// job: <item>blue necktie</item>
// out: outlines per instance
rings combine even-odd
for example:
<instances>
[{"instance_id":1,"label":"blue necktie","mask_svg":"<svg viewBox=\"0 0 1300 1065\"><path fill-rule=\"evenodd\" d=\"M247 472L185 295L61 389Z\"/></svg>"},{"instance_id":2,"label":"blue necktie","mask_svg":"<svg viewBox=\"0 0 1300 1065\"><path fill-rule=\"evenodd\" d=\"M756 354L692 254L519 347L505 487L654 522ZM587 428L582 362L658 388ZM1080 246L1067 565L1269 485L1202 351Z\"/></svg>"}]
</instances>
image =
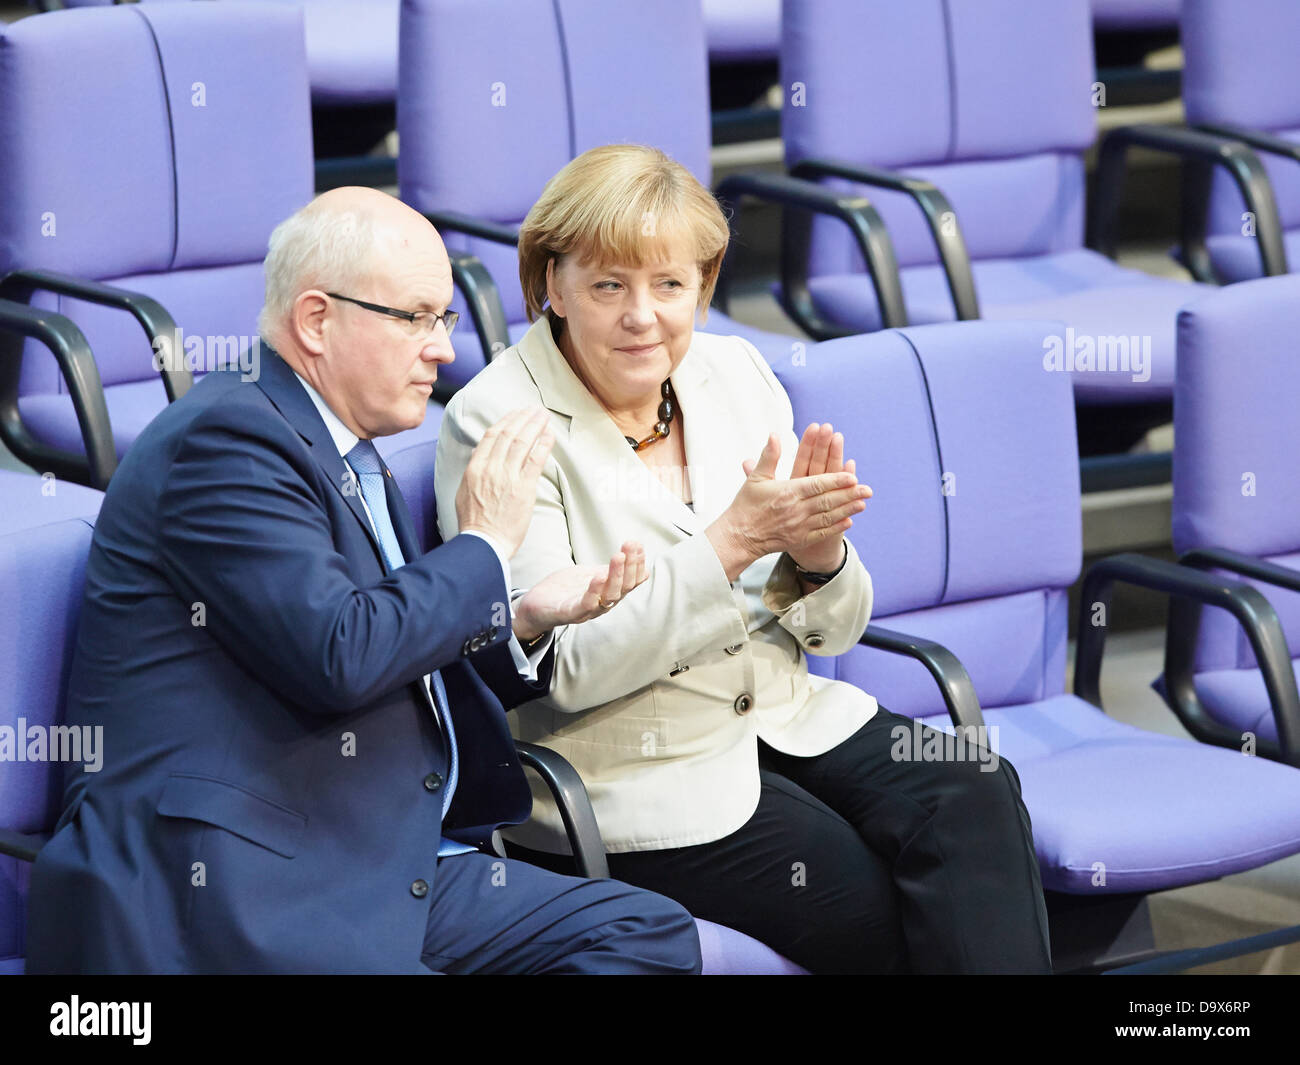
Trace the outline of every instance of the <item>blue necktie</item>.
<instances>
[{"instance_id":1,"label":"blue necktie","mask_svg":"<svg viewBox=\"0 0 1300 1065\"><path fill-rule=\"evenodd\" d=\"M390 571L406 564L390 518L384 485L385 473L378 452L371 441L362 440L347 453L346 459L359 480L362 495L369 510L382 552ZM438 716L444 728L450 754L449 781L444 794L442 811L445 820L456 787L458 776L458 758L455 736L445 690L439 672L435 670L431 675L431 688Z\"/></svg>"}]
</instances>

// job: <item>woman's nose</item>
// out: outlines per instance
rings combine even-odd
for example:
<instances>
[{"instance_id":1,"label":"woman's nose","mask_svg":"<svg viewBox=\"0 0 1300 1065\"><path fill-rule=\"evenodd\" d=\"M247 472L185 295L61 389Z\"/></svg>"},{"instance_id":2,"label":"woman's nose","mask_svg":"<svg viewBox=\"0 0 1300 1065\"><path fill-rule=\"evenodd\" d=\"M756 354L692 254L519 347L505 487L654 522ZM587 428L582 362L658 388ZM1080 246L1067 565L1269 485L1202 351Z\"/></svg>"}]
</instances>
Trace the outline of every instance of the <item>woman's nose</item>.
<instances>
[{"instance_id":1,"label":"woman's nose","mask_svg":"<svg viewBox=\"0 0 1300 1065\"><path fill-rule=\"evenodd\" d=\"M630 326L646 327L654 323L655 314L652 297L648 290L631 289L629 293L628 300L624 313L626 323Z\"/></svg>"}]
</instances>

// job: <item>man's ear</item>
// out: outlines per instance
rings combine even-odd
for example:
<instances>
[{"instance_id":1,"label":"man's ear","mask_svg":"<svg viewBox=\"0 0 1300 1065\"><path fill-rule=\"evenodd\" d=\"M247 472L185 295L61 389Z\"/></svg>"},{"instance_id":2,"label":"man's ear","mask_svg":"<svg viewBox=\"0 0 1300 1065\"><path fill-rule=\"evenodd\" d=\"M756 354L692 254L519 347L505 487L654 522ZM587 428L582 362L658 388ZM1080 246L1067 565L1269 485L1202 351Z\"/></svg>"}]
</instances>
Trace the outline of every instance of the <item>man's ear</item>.
<instances>
[{"instance_id":1,"label":"man's ear","mask_svg":"<svg viewBox=\"0 0 1300 1065\"><path fill-rule=\"evenodd\" d=\"M563 298L559 293L555 275L557 267L557 259L553 257L548 260L546 274L547 296L550 307L558 317L565 318L564 303Z\"/></svg>"},{"instance_id":2,"label":"man's ear","mask_svg":"<svg viewBox=\"0 0 1300 1065\"><path fill-rule=\"evenodd\" d=\"M324 353L325 343L325 333L328 326L328 298L323 291L311 289L300 293L294 302L290 317L290 328L299 345L310 354L319 356Z\"/></svg>"}]
</instances>

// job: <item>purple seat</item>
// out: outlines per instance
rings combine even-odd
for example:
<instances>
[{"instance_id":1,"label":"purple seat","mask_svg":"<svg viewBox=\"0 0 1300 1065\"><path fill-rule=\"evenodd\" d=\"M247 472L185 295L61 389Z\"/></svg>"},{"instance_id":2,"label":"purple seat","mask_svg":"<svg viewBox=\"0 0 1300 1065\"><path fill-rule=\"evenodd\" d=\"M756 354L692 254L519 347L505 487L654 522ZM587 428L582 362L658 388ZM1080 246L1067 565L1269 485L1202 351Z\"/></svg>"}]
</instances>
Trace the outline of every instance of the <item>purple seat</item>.
<instances>
[{"instance_id":1,"label":"purple seat","mask_svg":"<svg viewBox=\"0 0 1300 1065\"><path fill-rule=\"evenodd\" d=\"M30 738L33 728L49 737L48 728L61 722L92 529L88 520L71 520L0 535L0 597L7 605L0 623L0 724L15 732L21 720ZM51 831L62 808L62 772L81 770L46 760L6 761L0 777L0 831L8 841L16 834L34 836ZM20 973L23 953L25 902L31 866L0 849L0 967Z\"/></svg>"},{"instance_id":2,"label":"purple seat","mask_svg":"<svg viewBox=\"0 0 1300 1065\"><path fill-rule=\"evenodd\" d=\"M889 709L943 728L954 714L969 724L986 723L992 749L1011 760L1021 779L1046 890L1089 901L1184 886L1248 869L1300 851L1300 773L1289 767L1206 744L1154 734L1123 724L1064 688L1067 641L1067 590L1079 575L1081 551L1080 493L1071 393L1066 375L1043 372L1042 341L1059 323L970 322L913 327L818 344L809 350L805 367L776 370L791 398L796 424L824 420L846 428L846 452L857 457L875 495L849 533L874 579L873 625L946 647L965 669L951 668L949 689L937 687L921 655L911 657L885 650L879 638L834 659L810 658L810 668L869 689ZM1163 579L1181 567L1142 559Z\"/></svg>"},{"instance_id":3,"label":"purple seat","mask_svg":"<svg viewBox=\"0 0 1300 1065\"><path fill-rule=\"evenodd\" d=\"M1184 55L1183 98L1188 122L1233 134L1261 153L1276 199L1289 264L1300 263L1300 102L1300 90L1294 76L1294 54L1300 38L1300 6L1288 0L1185 0L1182 16L1182 43ZM1218 279L1231 282L1263 275L1260 260L1249 218L1240 191L1216 172L1211 183L1207 221L1209 266Z\"/></svg>"},{"instance_id":4,"label":"purple seat","mask_svg":"<svg viewBox=\"0 0 1300 1065\"><path fill-rule=\"evenodd\" d=\"M706 975L759 974L803 974L805 970L786 959L764 944L741 932L710 922L697 919ZM421 546L427 549L436 523L434 481L436 445L436 439L395 451L384 452L384 456L401 490L413 517ZM593 832L590 839L571 839L575 854L581 854L585 848L596 852L591 859L603 869L600 875L608 875L598 833ZM595 819L584 788L576 800L584 806L591 826L595 830ZM564 759L552 750L533 748L542 752L548 760L572 769Z\"/></svg>"},{"instance_id":5,"label":"purple seat","mask_svg":"<svg viewBox=\"0 0 1300 1065\"><path fill-rule=\"evenodd\" d=\"M518 0L406 0L402 3L398 175L402 200L434 218L448 245L481 258L500 289L511 343L527 329L513 235L548 180L576 155L600 144L634 142L659 147L689 169L707 188L711 183L709 99L705 29L698 0L672 0L652 6L610 5L599 0L557 0L555 4ZM794 339L743 326L714 309L702 327L705 331L746 336L771 360L788 359ZM477 335L466 327L455 334L457 360L443 375L460 386L485 365ZM653 77L627 77L631 68L655 72Z\"/></svg>"},{"instance_id":6,"label":"purple seat","mask_svg":"<svg viewBox=\"0 0 1300 1065\"><path fill-rule=\"evenodd\" d=\"M196 372L235 361L254 337L264 288L261 263L272 227L313 196L310 112L300 11L278 5L172 3L53 12L0 27L0 98L0 156L0 276L14 270L52 271L146 295L183 330L175 349ZM32 304L58 310L81 326L95 355L120 453L169 399L157 370L150 338L124 309L74 299L75 285L35 293ZM28 347L20 378L18 410L37 439L62 448L79 449L79 433L70 400L49 355Z\"/></svg>"},{"instance_id":7,"label":"purple seat","mask_svg":"<svg viewBox=\"0 0 1300 1065\"><path fill-rule=\"evenodd\" d=\"M1300 661L1300 495L1295 488L1295 457L1300 448L1300 429L1294 417L1294 397L1300 389L1300 371L1295 358L1295 338L1300 329L1300 276L1288 275L1229 286L1185 307L1179 318L1179 376L1175 397L1174 494L1172 520L1174 547L1179 553L1198 552L1204 565L1227 577L1246 579L1266 597L1277 613L1292 662ZM1195 647L1195 692L1209 717L1229 728L1223 740L1240 749L1247 733L1273 744L1279 740L1278 722L1252 647L1235 619L1220 609L1204 610ZM1278 567L1276 579L1291 581L1291 587L1253 575L1252 564Z\"/></svg>"},{"instance_id":8,"label":"purple seat","mask_svg":"<svg viewBox=\"0 0 1300 1065\"><path fill-rule=\"evenodd\" d=\"M51 473L41 476L0 469L0 536L36 527L74 519L94 520L102 503L103 493L96 489L55 479Z\"/></svg>"},{"instance_id":9,"label":"purple seat","mask_svg":"<svg viewBox=\"0 0 1300 1065\"><path fill-rule=\"evenodd\" d=\"M304 15L306 52L313 103L331 105L390 104L396 97L399 0L268 0L301 9ZM114 0L66 0L67 7L106 6ZM189 0L145 0L150 3L185 2Z\"/></svg>"},{"instance_id":10,"label":"purple seat","mask_svg":"<svg viewBox=\"0 0 1300 1065\"><path fill-rule=\"evenodd\" d=\"M781 956L761 942L739 931L697 918L696 925L700 941L703 964L702 975L808 975L806 970Z\"/></svg>"},{"instance_id":11,"label":"purple seat","mask_svg":"<svg viewBox=\"0 0 1300 1065\"><path fill-rule=\"evenodd\" d=\"M1174 323L1177 309L1199 291L1191 284L1141 274L1083 246L1085 211L1084 152L1095 140L1096 120L1088 88L1095 77L1087 0L1026 5L1013 0L924 0L904 5L882 0L784 0L781 77L790 96L782 117L787 163L796 175L825 178L833 188L869 194L887 224L898 255L909 322L926 323L968 318L1057 320L1093 344L1124 336L1144 345L1144 364L1136 374L1125 365L1074 373L1076 398L1084 404L1131 404L1168 400L1174 381ZM813 306L834 322L860 332L880 327L879 313L860 258L839 233L819 219L813 226L809 263ZM885 172L885 177L849 181L817 163ZM904 191L890 185L901 172L928 185ZM931 220L918 208L925 200Z\"/></svg>"}]
</instances>

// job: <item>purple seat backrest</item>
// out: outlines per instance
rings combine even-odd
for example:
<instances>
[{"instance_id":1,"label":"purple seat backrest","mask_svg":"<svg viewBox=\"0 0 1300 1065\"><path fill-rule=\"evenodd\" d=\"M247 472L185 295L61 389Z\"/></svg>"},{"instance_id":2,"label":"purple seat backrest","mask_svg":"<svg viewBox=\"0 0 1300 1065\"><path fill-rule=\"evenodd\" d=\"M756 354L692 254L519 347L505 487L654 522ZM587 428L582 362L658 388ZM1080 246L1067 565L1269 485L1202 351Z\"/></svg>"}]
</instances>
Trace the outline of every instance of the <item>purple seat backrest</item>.
<instances>
[{"instance_id":1,"label":"purple seat backrest","mask_svg":"<svg viewBox=\"0 0 1300 1065\"><path fill-rule=\"evenodd\" d=\"M832 341L810 347L804 365L773 366L792 400L796 427L829 420L846 434L846 455L856 458L859 475L875 492L849 534L874 580L874 622L938 641L951 649L969 670L984 707L1016 704L1057 694L1063 688L1066 642L1066 590L1079 574L1081 551L1079 483L1071 387L1067 375L1043 370L1044 339L1062 331L1052 323L964 323L916 327ZM835 659L809 657L810 669L858 684L895 712L923 716L944 710L937 689L924 669L912 661L860 647Z\"/></svg>"},{"instance_id":2,"label":"purple seat backrest","mask_svg":"<svg viewBox=\"0 0 1300 1065\"><path fill-rule=\"evenodd\" d=\"M1295 397L1300 394L1300 362L1296 357L1296 337L1300 332L1300 276L1293 275L1243 282L1213 291L1185 307L1178 316L1178 374L1174 391L1173 543L1179 553L1198 547L1222 547L1300 570L1300 492L1297 488L1296 457L1300 452L1300 426L1295 417ZM1223 610L1204 611L1197 665L1203 669L1245 668L1256 663L1239 626ZM1300 649L1300 594L1261 584L1260 588L1277 610L1293 655Z\"/></svg>"},{"instance_id":3,"label":"purple seat backrest","mask_svg":"<svg viewBox=\"0 0 1300 1065\"><path fill-rule=\"evenodd\" d=\"M786 101L782 119L787 164L817 157L900 170L931 181L949 197L973 259L1029 256L1076 248L1082 245L1084 213L1083 151L1095 137L1095 117L1090 88L1094 78L1090 17L1087 0L1053 0L1049 3L993 0L784 0L781 68ZM936 262L937 256L920 211L904 195L832 181L835 187L861 190L882 212L902 266ZM841 225L817 220L810 266L813 274L860 272L864 264Z\"/></svg>"},{"instance_id":4,"label":"purple seat backrest","mask_svg":"<svg viewBox=\"0 0 1300 1065\"><path fill-rule=\"evenodd\" d=\"M56 12L0 27L0 150L0 274L18 268L48 269L120 285L153 296L175 317L191 351L224 349L224 338L252 338L263 297L262 261L272 227L310 199L314 189L309 96L300 9L279 5L225 2L135 5ZM39 293L34 301L74 318L90 340L105 385L156 378L151 349L138 325L124 312ZM63 391L52 357L29 346L20 384L23 394Z\"/></svg>"},{"instance_id":5,"label":"purple seat backrest","mask_svg":"<svg viewBox=\"0 0 1300 1065\"><path fill-rule=\"evenodd\" d=\"M1263 130L1300 143L1300 83L1294 75L1295 58L1300 36L1300 5L1291 0L1185 0L1182 17L1182 44L1184 56L1183 95L1188 123L1227 124ZM1300 228L1300 169L1295 162L1261 152L1260 157L1272 182L1281 220L1285 229ZM1209 232L1216 234L1241 235L1245 206L1237 186L1216 169L1212 189Z\"/></svg>"},{"instance_id":6,"label":"purple seat backrest","mask_svg":"<svg viewBox=\"0 0 1300 1065\"><path fill-rule=\"evenodd\" d=\"M605 143L644 143L660 148L691 170L706 186L711 182L707 50L699 0L668 0L650 5L610 4L604 0L403 0L401 16L398 115L399 144L398 175L402 199L420 211L447 210L506 224L520 224L548 181L577 154ZM446 233L448 246L480 257L499 287L509 322L526 320L514 248ZM482 365L481 358L463 347L447 378L463 383Z\"/></svg>"},{"instance_id":7,"label":"purple seat backrest","mask_svg":"<svg viewBox=\"0 0 1300 1065\"><path fill-rule=\"evenodd\" d=\"M49 726L61 724L92 529L89 521L71 520L0 536L0 599L7 605L0 620L0 743L13 744L0 763L0 827L27 834L52 829L61 809L63 767L48 760L18 759L18 744L24 755L42 753L49 758ZM21 955L25 898L29 867L15 859L0 858L0 959ZM35 745L35 736L43 736L39 750Z\"/></svg>"},{"instance_id":8,"label":"purple seat backrest","mask_svg":"<svg viewBox=\"0 0 1300 1065\"><path fill-rule=\"evenodd\" d=\"M437 441L433 440L415 445L393 453L384 455L385 461L402 493L413 519L421 547L427 552L433 535L436 531L435 468Z\"/></svg>"}]
</instances>

